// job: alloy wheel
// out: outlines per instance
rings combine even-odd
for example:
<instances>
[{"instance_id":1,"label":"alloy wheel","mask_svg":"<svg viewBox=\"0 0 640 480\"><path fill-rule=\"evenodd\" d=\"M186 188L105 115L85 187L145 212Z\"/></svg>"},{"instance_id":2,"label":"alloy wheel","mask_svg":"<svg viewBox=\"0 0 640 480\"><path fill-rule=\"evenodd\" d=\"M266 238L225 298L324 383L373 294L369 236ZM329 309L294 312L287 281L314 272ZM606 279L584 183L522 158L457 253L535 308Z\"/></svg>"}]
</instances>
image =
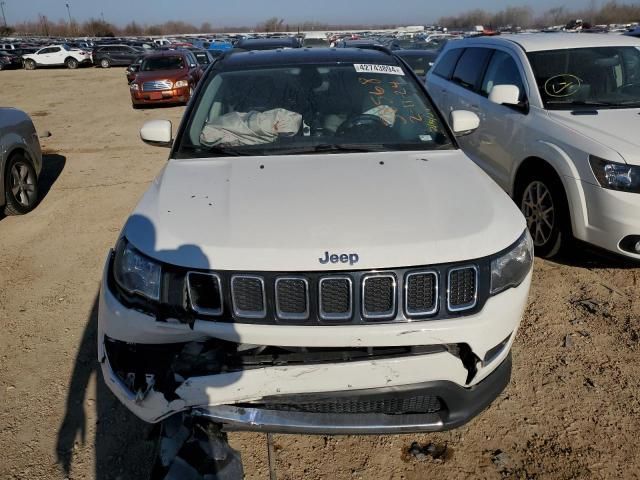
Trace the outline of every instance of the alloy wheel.
<instances>
[{"instance_id":1,"label":"alloy wheel","mask_svg":"<svg viewBox=\"0 0 640 480\"><path fill-rule=\"evenodd\" d=\"M526 219L528 228L532 236L535 246L540 247L546 244L550 239L552 235L555 223L555 208L551 192L547 186L541 181L533 181L527 187L524 192L522 200L521 210Z\"/></svg>"},{"instance_id":2,"label":"alloy wheel","mask_svg":"<svg viewBox=\"0 0 640 480\"><path fill-rule=\"evenodd\" d=\"M10 186L11 192L15 199L22 207L29 208L33 205L37 198L36 187L36 179L31 169L23 162L17 162L11 167Z\"/></svg>"}]
</instances>

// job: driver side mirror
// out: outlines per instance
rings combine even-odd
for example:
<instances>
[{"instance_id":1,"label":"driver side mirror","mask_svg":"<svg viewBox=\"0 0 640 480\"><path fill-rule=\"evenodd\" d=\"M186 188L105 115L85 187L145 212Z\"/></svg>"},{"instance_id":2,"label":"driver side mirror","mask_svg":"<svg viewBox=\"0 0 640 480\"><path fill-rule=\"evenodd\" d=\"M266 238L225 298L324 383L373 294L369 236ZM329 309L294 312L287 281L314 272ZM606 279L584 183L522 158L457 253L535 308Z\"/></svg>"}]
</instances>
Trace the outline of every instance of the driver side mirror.
<instances>
[{"instance_id":1,"label":"driver side mirror","mask_svg":"<svg viewBox=\"0 0 640 480\"><path fill-rule=\"evenodd\" d=\"M455 110L450 113L450 124L453 131L456 136L462 136L470 134L478 128L480 124L480 120L477 114L473 112L465 110Z\"/></svg>"},{"instance_id":2,"label":"driver side mirror","mask_svg":"<svg viewBox=\"0 0 640 480\"><path fill-rule=\"evenodd\" d=\"M144 142L153 146L167 147L171 147L172 143L172 125L170 121L166 120L152 120L145 122L140 130L140 137Z\"/></svg>"}]
</instances>

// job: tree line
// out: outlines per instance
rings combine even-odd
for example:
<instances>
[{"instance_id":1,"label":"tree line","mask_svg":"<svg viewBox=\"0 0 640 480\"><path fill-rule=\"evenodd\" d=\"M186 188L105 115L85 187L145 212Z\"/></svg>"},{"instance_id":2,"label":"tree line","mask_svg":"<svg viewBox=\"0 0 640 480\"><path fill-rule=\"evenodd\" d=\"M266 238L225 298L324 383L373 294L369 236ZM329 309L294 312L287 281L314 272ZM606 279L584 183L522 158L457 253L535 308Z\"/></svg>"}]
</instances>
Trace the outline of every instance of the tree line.
<instances>
[{"instance_id":1,"label":"tree line","mask_svg":"<svg viewBox=\"0 0 640 480\"><path fill-rule=\"evenodd\" d=\"M493 13L480 9L476 9L453 16L443 17L439 19L438 23L453 30L470 28L477 25L496 28L508 26L526 28L537 28L556 25L565 25L573 20L580 19L593 25L625 24L640 21L640 3L627 4L612 0L598 7L593 0L588 8L570 10L563 6L552 8L539 15L535 15L532 9L526 6L520 7L508 7L500 11Z\"/></svg>"},{"instance_id":2,"label":"tree line","mask_svg":"<svg viewBox=\"0 0 640 480\"><path fill-rule=\"evenodd\" d=\"M53 21L43 14L35 20L17 23L9 27L0 27L0 35L16 34L67 37L76 36L102 37L117 36L155 36L177 34L207 34L233 31L254 32L357 30L370 29L396 29L398 24L373 25L351 24L332 24L317 22L289 23L284 18L272 17L254 26L215 26L210 22L204 22L198 26L182 21L168 21L164 23L148 25L133 21L123 26L119 26L105 20L93 18L83 22L61 20ZM604 24L627 23L640 20L640 4L636 3L627 4L612 0L599 7L592 0L591 7L580 10L571 10L562 6L550 9L537 16L530 7L508 7L500 11L492 13L481 9L476 9L453 16L441 17L437 24L453 30L466 29L479 25L495 28L509 26L526 28L562 25L579 18L594 25Z\"/></svg>"}]
</instances>

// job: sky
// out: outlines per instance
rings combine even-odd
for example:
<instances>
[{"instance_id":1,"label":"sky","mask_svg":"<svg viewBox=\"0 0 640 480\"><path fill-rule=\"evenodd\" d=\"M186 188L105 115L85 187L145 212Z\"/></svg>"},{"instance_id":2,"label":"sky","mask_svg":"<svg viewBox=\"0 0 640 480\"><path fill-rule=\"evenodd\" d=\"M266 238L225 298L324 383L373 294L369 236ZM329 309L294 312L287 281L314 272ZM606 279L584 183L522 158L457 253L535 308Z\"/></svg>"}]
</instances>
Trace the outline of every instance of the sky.
<instances>
[{"instance_id":1,"label":"sky","mask_svg":"<svg viewBox=\"0 0 640 480\"><path fill-rule=\"evenodd\" d=\"M372 24L395 23L410 25L428 24L445 15L454 15L469 9L480 8L490 11L497 11L509 6L530 5L537 14L549 8L563 5L569 9L578 9L593 4L593 0L462 0L438 1L430 0L133 0L68 0L73 20L82 21L92 17L100 18L103 13L105 20L121 26L134 19L141 24L161 23L170 20L181 20L199 25L207 20L215 27L237 25L252 26L271 17L277 16L290 23L313 21L335 24L362 23ZM37 18L38 14L44 14L52 20L67 19L66 0L0 0L5 3L4 7L8 24Z\"/></svg>"}]
</instances>

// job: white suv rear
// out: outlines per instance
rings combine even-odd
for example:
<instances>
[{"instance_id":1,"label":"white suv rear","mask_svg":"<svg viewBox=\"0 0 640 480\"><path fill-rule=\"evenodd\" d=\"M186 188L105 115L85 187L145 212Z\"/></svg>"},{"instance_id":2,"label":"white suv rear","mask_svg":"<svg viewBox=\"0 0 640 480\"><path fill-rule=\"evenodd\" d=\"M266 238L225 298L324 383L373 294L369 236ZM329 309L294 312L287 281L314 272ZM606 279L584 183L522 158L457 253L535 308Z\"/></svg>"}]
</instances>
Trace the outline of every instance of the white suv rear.
<instances>
[{"instance_id":1,"label":"white suv rear","mask_svg":"<svg viewBox=\"0 0 640 480\"><path fill-rule=\"evenodd\" d=\"M553 256L571 236L628 257L640 260L640 143L637 131L640 126L640 45L637 40L617 35L535 34L467 39L449 44L427 76L427 87L435 102L445 112L461 109L472 110L481 118L480 128L458 141L467 155L493 177L514 199L526 216L538 255Z\"/></svg>"}]
</instances>

